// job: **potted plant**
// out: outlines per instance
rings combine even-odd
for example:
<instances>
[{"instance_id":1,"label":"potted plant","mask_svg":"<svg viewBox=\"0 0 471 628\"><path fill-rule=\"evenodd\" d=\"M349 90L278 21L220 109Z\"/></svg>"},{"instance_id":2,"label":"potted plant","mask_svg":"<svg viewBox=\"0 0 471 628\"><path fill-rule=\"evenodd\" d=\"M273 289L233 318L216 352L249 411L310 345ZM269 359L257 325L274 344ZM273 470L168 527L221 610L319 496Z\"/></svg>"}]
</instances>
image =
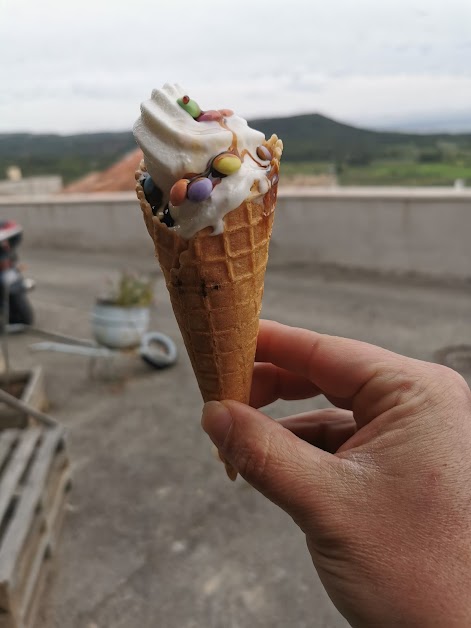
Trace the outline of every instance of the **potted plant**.
<instances>
[{"instance_id":1,"label":"potted plant","mask_svg":"<svg viewBox=\"0 0 471 628\"><path fill-rule=\"evenodd\" d=\"M108 292L105 296L98 298L92 312L91 320L92 330L95 340L100 344L113 349L126 349L138 346L143 335L147 331L150 317L150 306L153 301L153 284L150 279L123 271L116 282L111 282Z\"/></svg>"}]
</instances>

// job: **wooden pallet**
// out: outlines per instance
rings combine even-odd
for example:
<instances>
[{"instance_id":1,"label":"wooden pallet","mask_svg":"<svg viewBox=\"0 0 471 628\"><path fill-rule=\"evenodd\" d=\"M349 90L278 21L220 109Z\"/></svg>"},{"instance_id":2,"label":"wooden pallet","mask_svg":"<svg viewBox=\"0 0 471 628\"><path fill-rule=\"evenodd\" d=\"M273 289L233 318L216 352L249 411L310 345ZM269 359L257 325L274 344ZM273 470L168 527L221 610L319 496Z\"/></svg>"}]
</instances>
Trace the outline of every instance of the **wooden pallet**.
<instances>
[{"instance_id":1,"label":"wooden pallet","mask_svg":"<svg viewBox=\"0 0 471 628\"><path fill-rule=\"evenodd\" d=\"M65 508L66 494L70 484L70 470L65 447L63 430L59 427L51 429L31 427L26 429L9 429L0 431L0 628L32 628L38 604L55 550Z\"/></svg>"},{"instance_id":2,"label":"wooden pallet","mask_svg":"<svg viewBox=\"0 0 471 628\"><path fill-rule=\"evenodd\" d=\"M6 390L34 409L45 411L47 409L48 401L46 396L43 371L39 365L30 370L11 371L8 375L4 373L0 373L0 387ZM15 428L24 428L29 424L34 423L29 416L11 407L0 403L0 429Z\"/></svg>"}]
</instances>

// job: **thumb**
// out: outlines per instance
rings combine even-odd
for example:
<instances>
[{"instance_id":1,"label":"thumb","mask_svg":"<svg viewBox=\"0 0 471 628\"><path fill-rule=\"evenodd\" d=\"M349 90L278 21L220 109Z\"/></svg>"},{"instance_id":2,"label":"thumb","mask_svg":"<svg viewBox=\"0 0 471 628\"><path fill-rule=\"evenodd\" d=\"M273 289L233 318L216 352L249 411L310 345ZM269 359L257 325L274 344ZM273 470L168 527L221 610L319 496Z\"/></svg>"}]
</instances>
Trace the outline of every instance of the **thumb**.
<instances>
[{"instance_id":1,"label":"thumb","mask_svg":"<svg viewBox=\"0 0 471 628\"><path fill-rule=\"evenodd\" d=\"M203 411L202 426L222 455L250 484L293 517L300 527L306 518L316 514L313 510L320 512L332 497L333 485L338 474L338 466L341 462L338 458L311 445L300 439L279 423L249 406L233 401L216 402L212 401L205 404Z\"/></svg>"}]
</instances>

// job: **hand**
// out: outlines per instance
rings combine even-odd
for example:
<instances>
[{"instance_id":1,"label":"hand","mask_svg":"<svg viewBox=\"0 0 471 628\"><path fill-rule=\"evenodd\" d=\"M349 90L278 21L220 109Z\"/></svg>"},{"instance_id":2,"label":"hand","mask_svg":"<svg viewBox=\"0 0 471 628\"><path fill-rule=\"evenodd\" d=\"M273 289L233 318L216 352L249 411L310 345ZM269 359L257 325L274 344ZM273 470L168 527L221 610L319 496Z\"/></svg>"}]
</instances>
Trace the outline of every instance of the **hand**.
<instances>
[{"instance_id":1,"label":"hand","mask_svg":"<svg viewBox=\"0 0 471 628\"><path fill-rule=\"evenodd\" d=\"M301 399L323 394L338 408L322 410L274 421L255 409L233 401L206 403L202 425L222 454L248 482L290 514L306 535L308 547L319 575L334 604L353 626L390 627L467 627L471 625L471 393L465 381L455 372L442 366L410 359L371 345L261 321L253 381L251 405L260 407L279 399Z\"/></svg>"}]
</instances>

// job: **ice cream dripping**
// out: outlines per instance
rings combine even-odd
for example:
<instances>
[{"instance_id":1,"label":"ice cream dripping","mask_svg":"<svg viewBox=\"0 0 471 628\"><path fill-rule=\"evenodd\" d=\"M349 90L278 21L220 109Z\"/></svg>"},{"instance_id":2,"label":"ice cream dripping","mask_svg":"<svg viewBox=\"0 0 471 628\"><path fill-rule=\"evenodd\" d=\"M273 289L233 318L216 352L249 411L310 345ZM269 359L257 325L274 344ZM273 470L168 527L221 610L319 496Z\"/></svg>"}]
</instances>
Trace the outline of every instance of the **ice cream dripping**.
<instances>
[{"instance_id":1,"label":"ice cream dripping","mask_svg":"<svg viewBox=\"0 0 471 628\"><path fill-rule=\"evenodd\" d=\"M151 99L141 104L141 116L134 126L135 137L143 151L148 174L141 182L148 201L157 217L170 228L176 230L182 238L188 239L204 228L212 226L214 236L224 230L224 216L246 200L263 200L263 196L277 183L278 171L278 160L267 146L263 134L249 127L244 119L227 109L205 111L177 85L166 85L160 90L154 90Z\"/></svg>"}]
</instances>

